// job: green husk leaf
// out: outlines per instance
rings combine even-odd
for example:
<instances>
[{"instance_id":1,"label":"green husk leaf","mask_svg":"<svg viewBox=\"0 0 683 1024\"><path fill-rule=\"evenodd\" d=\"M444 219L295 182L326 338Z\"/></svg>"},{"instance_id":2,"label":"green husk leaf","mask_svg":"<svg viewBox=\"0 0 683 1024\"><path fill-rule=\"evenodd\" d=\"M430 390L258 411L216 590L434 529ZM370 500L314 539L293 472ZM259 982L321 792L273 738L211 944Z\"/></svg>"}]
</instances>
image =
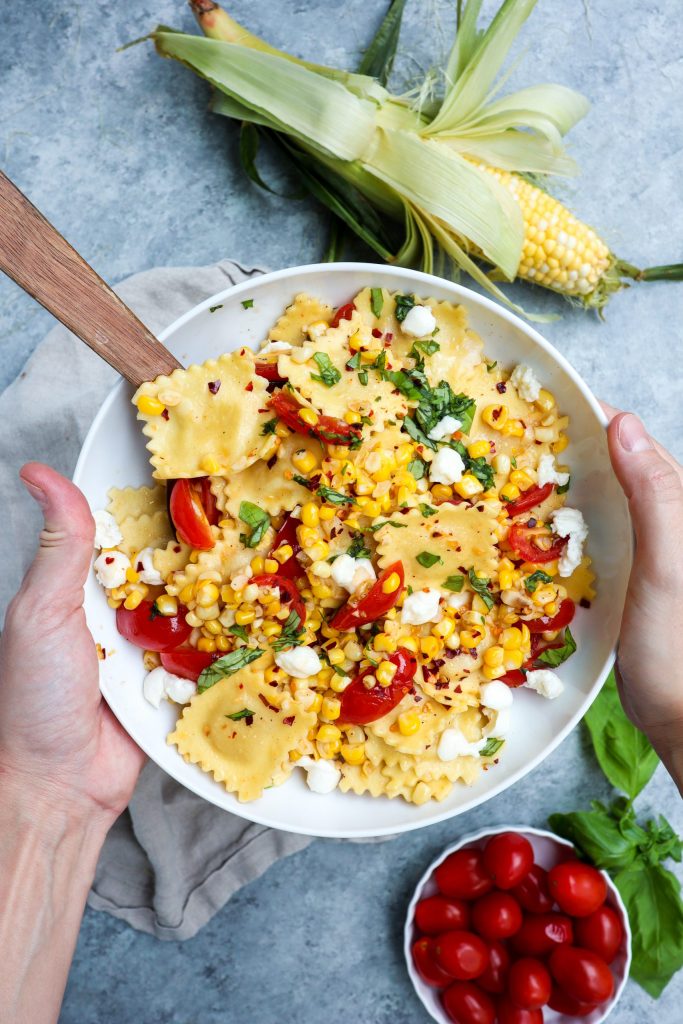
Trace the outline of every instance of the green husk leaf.
<instances>
[{"instance_id":1,"label":"green husk leaf","mask_svg":"<svg viewBox=\"0 0 683 1024\"><path fill-rule=\"evenodd\" d=\"M365 52L364 56L358 68L359 74L371 76L379 81L382 85L386 85L392 69L398 44L402 18L406 0L392 0L388 11L371 43Z\"/></svg>"}]
</instances>

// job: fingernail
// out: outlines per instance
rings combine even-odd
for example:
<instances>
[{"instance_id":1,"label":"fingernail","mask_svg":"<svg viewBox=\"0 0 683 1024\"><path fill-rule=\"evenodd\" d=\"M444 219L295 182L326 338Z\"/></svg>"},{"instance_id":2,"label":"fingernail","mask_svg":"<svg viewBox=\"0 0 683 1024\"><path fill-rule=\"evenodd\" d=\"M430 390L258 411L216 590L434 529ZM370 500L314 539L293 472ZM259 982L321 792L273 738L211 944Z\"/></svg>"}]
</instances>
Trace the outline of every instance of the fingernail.
<instances>
[{"instance_id":1,"label":"fingernail","mask_svg":"<svg viewBox=\"0 0 683 1024\"><path fill-rule=\"evenodd\" d=\"M652 449L653 445L642 423L639 418L632 414L628 413L621 418L618 429L618 436L619 442L623 449L630 452L639 452Z\"/></svg>"},{"instance_id":2,"label":"fingernail","mask_svg":"<svg viewBox=\"0 0 683 1024\"><path fill-rule=\"evenodd\" d=\"M33 483L22 477L20 477L25 487L30 494L42 508L45 508L47 504L47 496L43 489Z\"/></svg>"}]
</instances>

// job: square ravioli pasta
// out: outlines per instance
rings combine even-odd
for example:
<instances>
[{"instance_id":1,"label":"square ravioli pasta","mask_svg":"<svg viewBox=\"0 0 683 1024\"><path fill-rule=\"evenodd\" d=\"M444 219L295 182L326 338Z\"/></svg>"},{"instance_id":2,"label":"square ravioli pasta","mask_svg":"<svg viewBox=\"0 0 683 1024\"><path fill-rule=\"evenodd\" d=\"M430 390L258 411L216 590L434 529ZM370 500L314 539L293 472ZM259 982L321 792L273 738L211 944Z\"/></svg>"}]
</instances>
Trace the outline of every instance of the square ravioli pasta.
<instances>
[{"instance_id":1,"label":"square ravioli pasta","mask_svg":"<svg viewBox=\"0 0 683 1024\"><path fill-rule=\"evenodd\" d=\"M111 491L108 510L98 513L96 572L124 637L141 648L145 675L141 693L156 707L165 699L180 709L169 740L186 760L209 773L240 801L258 799L264 788L282 784L301 766L312 792L404 799L413 804L445 799L454 785L469 785L503 756L517 688L534 691L538 699L562 698L561 664L576 651L575 619L595 596L584 517L572 503L568 419L530 366L506 367L484 355L484 342L470 329L464 307L369 287L335 311L314 296L296 295L255 356L245 348L142 386L134 397L148 442L156 486Z\"/></svg>"}]
</instances>

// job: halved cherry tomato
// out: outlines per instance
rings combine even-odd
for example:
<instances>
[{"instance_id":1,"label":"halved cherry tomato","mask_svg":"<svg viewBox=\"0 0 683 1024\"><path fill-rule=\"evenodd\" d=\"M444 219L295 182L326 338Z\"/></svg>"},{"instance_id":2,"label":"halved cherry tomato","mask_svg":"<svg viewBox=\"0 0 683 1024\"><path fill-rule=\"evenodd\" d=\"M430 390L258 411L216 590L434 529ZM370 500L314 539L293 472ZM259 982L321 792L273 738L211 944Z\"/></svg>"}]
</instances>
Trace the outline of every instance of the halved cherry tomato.
<instances>
[{"instance_id":1,"label":"halved cherry tomato","mask_svg":"<svg viewBox=\"0 0 683 1024\"><path fill-rule=\"evenodd\" d=\"M493 994L500 994L505 991L510 962L510 957L506 947L500 942L495 940L488 943L489 949L489 963L483 974L477 979L477 983L480 987Z\"/></svg>"},{"instance_id":2,"label":"halved cherry tomato","mask_svg":"<svg viewBox=\"0 0 683 1024\"><path fill-rule=\"evenodd\" d=\"M557 865L550 870L548 877L550 893L564 912L574 917L586 917L592 914L603 904L607 894L607 887L604 875L594 867L577 860L571 860Z\"/></svg>"},{"instance_id":3,"label":"halved cherry tomato","mask_svg":"<svg viewBox=\"0 0 683 1024\"><path fill-rule=\"evenodd\" d=\"M454 978L460 981L470 981L484 973L489 959L489 953L488 948L482 939L472 932L461 930L455 930L442 933L434 941L434 954L437 964Z\"/></svg>"},{"instance_id":4,"label":"halved cherry tomato","mask_svg":"<svg viewBox=\"0 0 683 1024\"><path fill-rule=\"evenodd\" d=\"M505 892L493 891L483 896L476 901L472 909L472 926L477 933L487 940L503 940L509 938L518 931L522 924L522 910L514 897Z\"/></svg>"},{"instance_id":5,"label":"halved cherry tomato","mask_svg":"<svg viewBox=\"0 0 683 1024\"><path fill-rule=\"evenodd\" d=\"M521 927L511 941L513 948L518 954L537 957L543 956L563 944L569 944L573 942L573 926L570 917L552 912L541 914L533 914L525 917Z\"/></svg>"},{"instance_id":6,"label":"halved cherry tomato","mask_svg":"<svg viewBox=\"0 0 683 1024\"><path fill-rule=\"evenodd\" d=\"M497 1004L497 1024L543 1024L544 1018L542 1009L527 1010L516 1006L508 997L503 997Z\"/></svg>"},{"instance_id":7,"label":"halved cherry tomato","mask_svg":"<svg viewBox=\"0 0 683 1024\"><path fill-rule=\"evenodd\" d=\"M601 957L591 951L563 944L552 952L549 962L550 970L555 980L563 990L582 1003L601 1003L610 998L614 989L614 978L609 967Z\"/></svg>"},{"instance_id":8,"label":"halved cherry tomato","mask_svg":"<svg viewBox=\"0 0 683 1024\"><path fill-rule=\"evenodd\" d=\"M541 487L534 487L525 492L517 500L507 503L505 506L509 517L514 517L524 512L541 503L549 496L555 484L549 483Z\"/></svg>"},{"instance_id":9,"label":"halved cherry tomato","mask_svg":"<svg viewBox=\"0 0 683 1024\"><path fill-rule=\"evenodd\" d=\"M195 681L199 678L200 673L221 656L221 652L203 652L191 647L186 648L178 648L172 651L160 652L161 663L164 668L175 675Z\"/></svg>"},{"instance_id":10,"label":"halved cherry tomato","mask_svg":"<svg viewBox=\"0 0 683 1024\"><path fill-rule=\"evenodd\" d=\"M277 550L281 545L288 545L292 547L293 553L289 559L280 565L277 575L292 579L298 579L306 576L303 568L295 556L302 550L297 537L297 528L300 521L288 514L275 536L273 543L273 550Z\"/></svg>"},{"instance_id":11,"label":"halved cherry tomato","mask_svg":"<svg viewBox=\"0 0 683 1024\"><path fill-rule=\"evenodd\" d=\"M483 858L485 867L497 887L504 890L511 889L520 882L528 873L534 862L534 855L532 846L525 837L514 832L503 832L491 837L487 842L484 849Z\"/></svg>"},{"instance_id":12,"label":"halved cherry tomato","mask_svg":"<svg viewBox=\"0 0 683 1024\"><path fill-rule=\"evenodd\" d=\"M586 1004L580 1003L557 985L553 985L550 997L548 1001L549 1008L561 1014L565 1014L569 1017L576 1017L580 1018L588 1016L593 1010L597 1004L593 1003Z\"/></svg>"},{"instance_id":13,"label":"halved cherry tomato","mask_svg":"<svg viewBox=\"0 0 683 1024\"><path fill-rule=\"evenodd\" d=\"M546 550L541 548L535 543L534 538L540 536L549 536L548 532L542 528L530 528L521 524L515 524L510 527L507 539L509 546L522 558L526 561L534 563L544 563L556 560L562 553L567 543L567 538L559 538Z\"/></svg>"},{"instance_id":14,"label":"halved cherry tomato","mask_svg":"<svg viewBox=\"0 0 683 1024\"><path fill-rule=\"evenodd\" d=\"M469 928L470 912L468 905L463 900L455 899L450 899L440 895L434 895L420 900L415 909L415 924L420 931L429 934L438 934L443 931Z\"/></svg>"},{"instance_id":15,"label":"halved cherry tomato","mask_svg":"<svg viewBox=\"0 0 683 1024\"><path fill-rule=\"evenodd\" d=\"M291 608L298 614L301 627L305 620L306 614L304 602L296 586L292 580L280 574L263 573L252 576L249 582L260 587L275 587L279 588L280 592L285 594L285 601L291 602Z\"/></svg>"},{"instance_id":16,"label":"halved cherry tomato","mask_svg":"<svg viewBox=\"0 0 683 1024\"><path fill-rule=\"evenodd\" d=\"M549 972L544 964L538 959L528 957L517 960L510 968L508 979L508 993L512 1002L521 1009L536 1010L547 1004L552 988L552 980Z\"/></svg>"},{"instance_id":17,"label":"halved cherry tomato","mask_svg":"<svg viewBox=\"0 0 683 1024\"><path fill-rule=\"evenodd\" d=\"M622 943L624 932L621 920L613 908L604 904L593 913L578 920L575 926L577 944L601 956L608 964L613 961Z\"/></svg>"},{"instance_id":18,"label":"halved cherry tomato","mask_svg":"<svg viewBox=\"0 0 683 1024\"><path fill-rule=\"evenodd\" d=\"M494 1024L496 1015L494 1003L486 993L470 982L456 981L442 994L442 1005L449 1019L455 1024Z\"/></svg>"},{"instance_id":19,"label":"halved cherry tomato","mask_svg":"<svg viewBox=\"0 0 683 1024\"><path fill-rule=\"evenodd\" d=\"M396 604L403 590L405 574L402 562L397 561L385 569L374 584L359 599L352 596L347 603L340 608L330 622L330 627L343 632L374 621L384 615ZM390 593L384 593L382 584L395 572L399 577L399 586Z\"/></svg>"},{"instance_id":20,"label":"halved cherry tomato","mask_svg":"<svg viewBox=\"0 0 683 1024\"><path fill-rule=\"evenodd\" d=\"M278 370L278 366L277 359L273 362L262 360L257 360L255 366L256 374L265 379L271 383L284 383L285 378L282 378Z\"/></svg>"},{"instance_id":21,"label":"halved cherry tomato","mask_svg":"<svg viewBox=\"0 0 683 1024\"><path fill-rule=\"evenodd\" d=\"M169 513L171 521L180 539L195 549L206 550L213 548L215 543L208 515L203 500L208 493L213 500L207 478L200 478L197 480L181 479L174 481L169 500Z\"/></svg>"},{"instance_id":22,"label":"halved cherry tomato","mask_svg":"<svg viewBox=\"0 0 683 1024\"><path fill-rule=\"evenodd\" d=\"M539 618L530 620L526 620L526 624L529 629L530 633L554 632L565 627L573 620L575 612L575 604L569 597L561 601L560 606L557 612L554 616L543 616ZM540 650L534 652L532 648L532 652L536 658Z\"/></svg>"},{"instance_id":23,"label":"halved cherry tomato","mask_svg":"<svg viewBox=\"0 0 683 1024\"><path fill-rule=\"evenodd\" d=\"M267 404L284 423L297 433L308 436L313 436L336 445L344 446L352 444L362 436L360 428L355 425L351 425L340 419L320 414L315 425L309 425L301 418L300 413L302 408L294 397L279 389L272 395Z\"/></svg>"},{"instance_id":24,"label":"halved cherry tomato","mask_svg":"<svg viewBox=\"0 0 683 1024\"><path fill-rule=\"evenodd\" d=\"M364 725L374 722L385 715L394 708L413 687L413 681L417 668L417 660L410 650L399 647L396 652L386 656L386 660L396 666L396 672L390 685L385 688L378 683L371 689L367 689L364 684L365 677L374 672L374 667L370 666L359 674L342 693L340 720L349 724Z\"/></svg>"},{"instance_id":25,"label":"halved cherry tomato","mask_svg":"<svg viewBox=\"0 0 683 1024\"><path fill-rule=\"evenodd\" d=\"M419 976L426 984L436 987L444 987L452 983L453 978L437 964L434 958L434 939L424 937L417 940L413 945L411 951L414 965Z\"/></svg>"},{"instance_id":26,"label":"halved cherry tomato","mask_svg":"<svg viewBox=\"0 0 683 1024\"><path fill-rule=\"evenodd\" d=\"M512 889L512 893L525 911L536 913L546 913L552 910L553 901L549 893L547 871L535 863L523 880Z\"/></svg>"},{"instance_id":27,"label":"halved cherry tomato","mask_svg":"<svg viewBox=\"0 0 683 1024\"><path fill-rule=\"evenodd\" d=\"M477 898L493 890L493 880L485 868L482 851L474 848L467 848L456 851L448 856L445 861L436 868L434 876L439 889L444 895L467 900Z\"/></svg>"},{"instance_id":28,"label":"halved cherry tomato","mask_svg":"<svg viewBox=\"0 0 683 1024\"><path fill-rule=\"evenodd\" d=\"M341 320L350 320L356 308L353 301L338 308L330 322L330 327L334 328L338 327Z\"/></svg>"},{"instance_id":29,"label":"halved cherry tomato","mask_svg":"<svg viewBox=\"0 0 683 1024\"><path fill-rule=\"evenodd\" d=\"M137 647L155 651L166 651L178 647L188 639L193 628L186 622L187 609L180 605L175 616L163 616L156 612L153 601L143 601L133 610L128 610L122 605L116 610L116 623L118 632Z\"/></svg>"}]
</instances>

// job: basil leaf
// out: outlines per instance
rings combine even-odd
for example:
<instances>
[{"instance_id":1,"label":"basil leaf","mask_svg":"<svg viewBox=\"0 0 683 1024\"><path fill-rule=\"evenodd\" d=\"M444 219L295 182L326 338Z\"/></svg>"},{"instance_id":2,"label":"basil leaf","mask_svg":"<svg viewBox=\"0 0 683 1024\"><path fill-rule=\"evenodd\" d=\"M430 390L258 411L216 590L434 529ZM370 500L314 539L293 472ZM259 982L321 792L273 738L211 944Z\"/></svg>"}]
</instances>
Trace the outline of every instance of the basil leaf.
<instances>
[{"instance_id":1,"label":"basil leaf","mask_svg":"<svg viewBox=\"0 0 683 1024\"><path fill-rule=\"evenodd\" d=\"M408 463L407 468L416 480L420 480L425 476L426 470L426 462L420 458L416 458Z\"/></svg>"},{"instance_id":2,"label":"basil leaf","mask_svg":"<svg viewBox=\"0 0 683 1024\"><path fill-rule=\"evenodd\" d=\"M272 647L277 653L286 647L295 646L300 644L304 631L300 616L296 611L292 610L284 624L282 631L279 635L270 642Z\"/></svg>"},{"instance_id":3,"label":"basil leaf","mask_svg":"<svg viewBox=\"0 0 683 1024\"><path fill-rule=\"evenodd\" d=\"M479 752L481 757L488 757L494 755L503 745L505 741L504 739L495 737L489 737L484 747Z\"/></svg>"},{"instance_id":4,"label":"basil leaf","mask_svg":"<svg viewBox=\"0 0 683 1024\"><path fill-rule=\"evenodd\" d=\"M468 572L468 579L471 587L482 599L489 610L494 606L494 600L488 588L489 579L485 578L479 578L472 567Z\"/></svg>"},{"instance_id":5,"label":"basil leaf","mask_svg":"<svg viewBox=\"0 0 683 1024\"><path fill-rule=\"evenodd\" d=\"M232 625L228 630L231 634L246 642L248 639L248 633L246 627L241 625Z\"/></svg>"},{"instance_id":6,"label":"basil leaf","mask_svg":"<svg viewBox=\"0 0 683 1024\"><path fill-rule=\"evenodd\" d=\"M257 505L249 501L242 501L240 505L238 515L240 520L253 530L248 538L241 535L245 546L252 548L256 547L260 543L267 531L270 525L270 518L268 514Z\"/></svg>"},{"instance_id":7,"label":"basil leaf","mask_svg":"<svg viewBox=\"0 0 683 1024\"><path fill-rule=\"evenodd\" d=\"M587 712L584 720L600 767L612 785L634 799L649 781L660 761L646 737L630 722L623 709L618 694L614 672L612 671L597 698Z\"/></svg>"},{"instance_id":8,"label":"basil leaf","mask_svg":"<svg viewBox=\"0 0 683 1024\"><path fill-rule=\"evenodd\" d=\"M486 369L488 373L490 373L494 370L497 365L497 361L493 361L492 363L486 363Z\"/></svg>"},{"instance_id":9,"label":"basil leaf","mask_svg":"<svg viewBox=\"0 0 683 1024\"><path fill-rule=\"evenodd\" d=\"M348 555L354 558L370 558L371 554L370 550L366 547L364 537L362 532L357 532L353 535L352 542L347 551Z\"/></svg>"},{"instance_id":10,"label":"basil leaf","mask_svg":"<svg viewBox=\"0 0 683 1024\"><path fill-rule=\"evenodd\" d=\"M272 419L266 422L263 426L261 430L261 435L264 436L274 433L278 422L276 417L273 417Z\"/></svg>"},{"instance_id":11,"label":"basil leaf","mask_svg":"<svg viewBox=\"0 0 683 1024\"><path fill-rule=\"evenodd\" d=\"M385 519L384 521L371 525L365 528L367 532L374 533L385 526L390 526L394 528L407 528L407 524Z\"/></svg>"},{"instance_id":12,"label":"basil leaf","mask_svg":"<svg viewBox=\"0 0 683 1024\"><path fill-rule=\"evenodd\" d=\"M360 367L360 352L356 352L356 353L346 364L347 369L356 370Z\"/></svg>"},{"instance_id":13,"label":"basil leaf","mask_svg":"<svg viewBox=\"0 0 683 1024\"><path fill-rule=\"evenodd\" d=\"M545 650L538 656L536 660L552 667L557 667L568 659L576 650L577 646L569 627L565 627L564 640L562 647Z\"/></svg>"},{"instance_id":14,"label":"basil leaf","mask_svg":"<svg viewBox=\"0 0 683 1024\"><path fill-rule=\"evenodd\" d=\"M253 297L252 299L248 299L242 300L241 304L244 309L248 309L253 307L254 303ZM216 308L218 307L213 307Z\"/></svg>"},{"instance_id":15,"label":"basil leaf","mask_svg":"<svg viewBox=\"0 0 683 1024\"><path fill-rule=\"evenodd\" d=\"M612 871L625 869L632 865L638 853L637 841L638 837L633 828L645 834L635 823L635 816L632 812L623 819L616 816L602 804L593 801L593 810L551 814L548 819L551 829L559 835L573 843L579 853L591 861L596 867Z\"/></svg>"},{"instance_id":16,"label":"basil leaf","mask_svg":"<svg viewBox=\"0 0 683 1024\"><path fill-rule=\"evenodd\" d=\"M395 299L395 317L400 323L404 321L408 313L415 305L415 298L411 295L403 294L405 295L397 295Z\"/></svg>"},{"instance_id":17,"label":"basil leaf","mask_svg":"<svg viewBox=\"0 0 683 1024\"><path fill-rule=\"evenodd\" d=\"M225 717L233 721L238 721L245 718L253 718L254 712L249 709L245 707L239 711L231 714L226 715Z\"/></svg>"},{"instance_id":18,"label":"basil leaf","mask_svg":"<svg viewBox=\"0 0 683 1024\"><path fill-rule=\"evenodd\" d=\"M442 585L444 588L455 593L458 593L462 591L464 584L464 576L460 575L451 575L446 579Z\"/></svg>"},{"instance_id":19,"label":"basil leaf","mask_svg":"<svg viewBox=\"0 0 683 1024\"><path fill-rule=\"evenodd\" d=\"M384 301L383 292L382 288L371 288L371 309L373 314L376 318L380 317L383 309Z\"/></svg>"},{"instance_id":20,"label":"basil leaf","mask_svg":"<svg viewBox=\"0 0 683 1024\"><path fill-rule=\"evenodd\" d=\"M292 478L295 482L306 488L310 490L312 489L310 480L303 476L298 474L294 474Z\"/></svg>"},{"instance_id":21,"label":"basil leaf","mask_svg":"<svg viewBox=\"0 0 683 1024\"><path fill-rule=\"evenodd\" d=\"M368 371L367 369L361 369L358 374L359 383L363 386L367 386L369 378Z\"/></svg>"},{"instance_id":22,"label":"basil leaf","mask_svg":"<svg viewBox=\"0 0 683 1024\"><path fill-rule=\"evenodd\" d=\"M540 583L551 583L553 578L541 570L537 570L530 575L524 582L526 590L530 593L534 593Z\"/></svg>"},{"instance_id":23,"label":"basil leaf","mask_svg":"<svg viewBox=\"0 0 683 1024\"><path fill-rule=\"evenodd\" d=\"M436 564L439 563L443 564L443 559L436 554L426 551L421 551L416 557L416 561L425 568L430 568Z\"/></svg>"},{"instance_id":24,"label":"basil leaf","mask_svg":"<svg viewBox=\"0 0 683 1024\"><path fill-rule=\"evenodd\" d=\"M683 966L683 907L678 879L659 864L642 863L615 874L614 881L626 905L632 932L632 951L631 976L654 998L658 998L675 973Z\"/></svg>"},{"instance_id":25,"label":"basil leaf","mask_svg":"<svg viewBox=\"0 0 683 1024\"><path fill-rule=\"evenodd\" d=\"M429 505L424 503L420 503L419 508L422 515L427 518L437 514L437 509Z\"/></svg>"},{"instance_id":26,"label":"basil leaf","mask_svg":"<svg viewBox=\"0 0 683 1024\"><path fill-rule=\"evenodd\" d=\"M326 387L330 388L337 384L341 378L341 373L332 363L329 357L326 353L318 352L314 352L313 357L320 370L320 374L311 374L311 379L324 384Z\"/></svg>"},{"instance_id":27,"label":"basil leaf","mask_svg":"<svg viewBox=\"0 0 683 1024\"><path fill-rule=\"evenodd\" d=\"M416 349L422 352L426 355L431 355L439 351L441 347L435 340L427 338L429 339L420 339L415 341L409 355L418 360L419 358L418 353L415 351Z\"/></svg>"},{"instance_id":28,"label":"basil leaf","mask_svg":"<svg viewBox=\"0 0 683 1024\"><path fill-rule=\"evenodd\" d=\"M483 456L472 458L468 456L464 459L466 471L472 474L483 486L485 491L491 489L494 485L494 479L495 475L492 467Z\"/></svg>"},{"instance_id":29,"label":"basil leaf","mask_svg":"<svg viewBox=\"0 0 683 1024\"><path fill-rule=\"evenodd\" d=\"M264 652L259 648L241 647L218 659L202 671L198 679L197 686L198 693L202 693L224 678L229 677L260 657Z\"/></svg>"},{"instance_id":30,"label":"basil leaf","mask_svg":"<svg viewBox=\"0 0 683 1024\"><path fill-rule=\"evenodd\" d=\"M342 505L355 503L355 498L344 495L340 492L334 490L326 485L321 485L316 492L322 499L332 504L340 506Z\"/></svg>"},{"instance_id":31,"label":"basil leaf","mask_svg":"<svg viewBox=\"0 0 683 1024\"><path fill-rule=\"evenodd\" d=\"M426 446L435 451L437 450L437 444L429 438L419 427L412 417L406 416L402 422L402 428L415 441Z\"/></svg>"},{"instance_id":32,"label":"basil leaf","mask_svg":"<svg viewBox=\"0 0 683 1024\"><path fill-rule=\"evenodd\" d=\"M223 308L223 304L219 304L211 307L209 307L209 312L212 313L222 308Z\"/></svg>"},{"instance_id":33,"label":"basil leaf","mask_svg":"<svg viewBox=\"0 0 683 1024\"><path fill-rule=\"evenodd\" d=\"M566 493L569 489L571 484L571 476L565 485L561 485L556 487L556 493L559 495Z\"/></svg>"},{"instance_id":34,"label":"basil leaf","mask_svg":"<svg viewBox=\"0 0 683 1024\"><path fill-rule=\"evenodd\" d=\"M383 379L391 383L408 399L414 401L420 401L422 397L422 391L414 382L409 373L401 370L396 371L384 370L382 372Z\"/></svg>"}]
</instances>

